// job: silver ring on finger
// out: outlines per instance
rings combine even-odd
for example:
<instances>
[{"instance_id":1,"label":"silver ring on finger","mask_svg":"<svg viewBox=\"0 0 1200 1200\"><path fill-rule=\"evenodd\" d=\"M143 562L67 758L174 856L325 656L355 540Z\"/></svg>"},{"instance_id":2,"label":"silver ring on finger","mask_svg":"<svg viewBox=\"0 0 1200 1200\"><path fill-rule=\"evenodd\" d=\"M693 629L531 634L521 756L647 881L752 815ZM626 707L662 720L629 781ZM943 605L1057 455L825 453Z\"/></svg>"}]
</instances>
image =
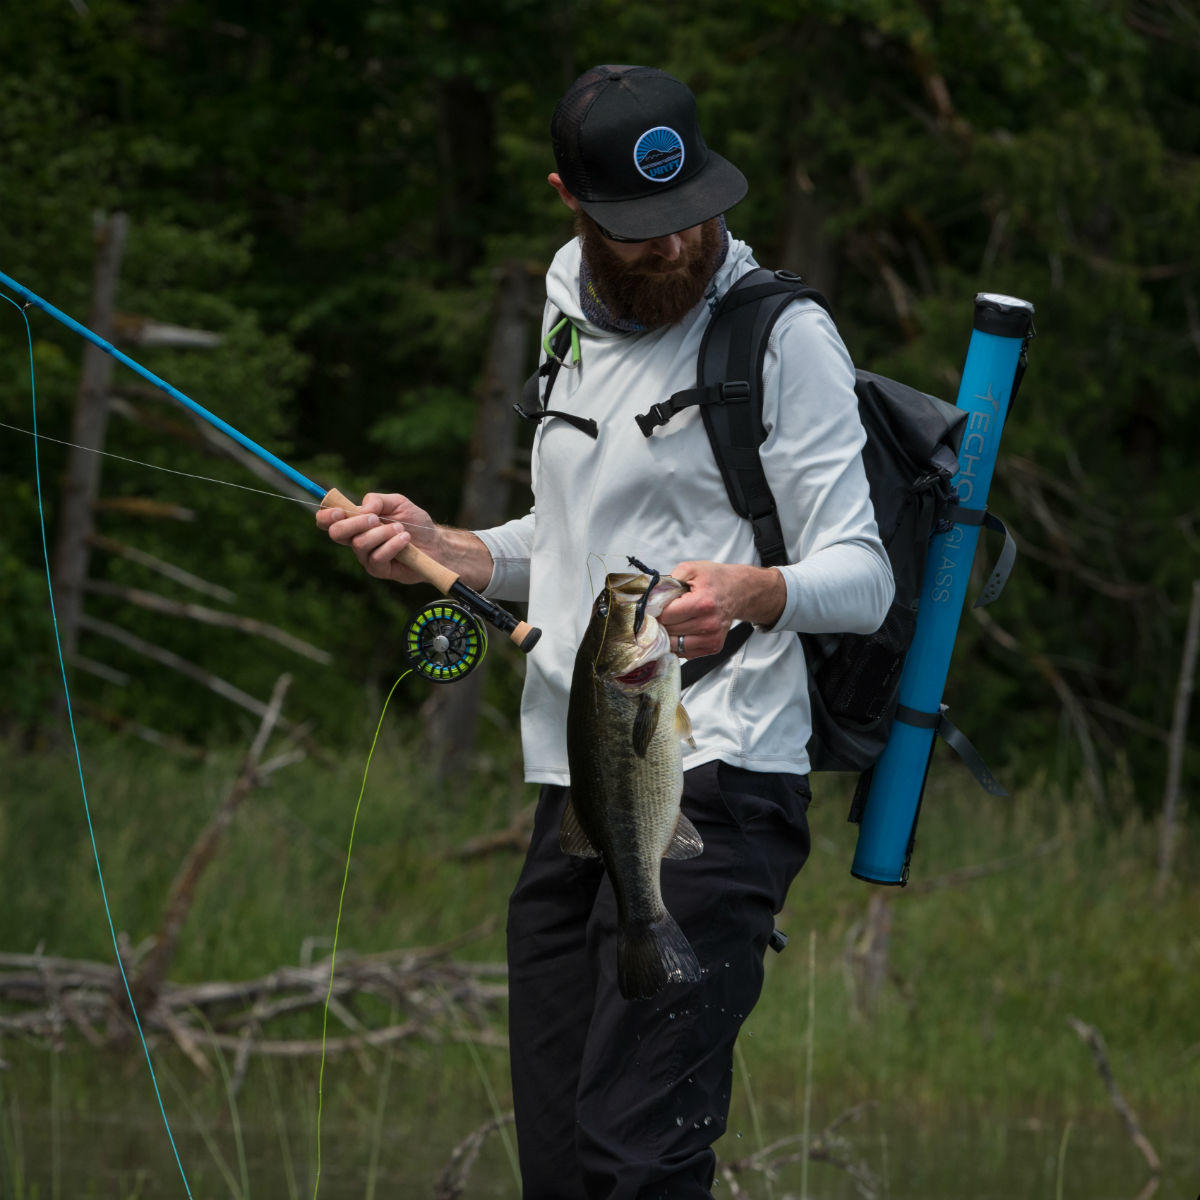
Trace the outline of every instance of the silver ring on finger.
<instances>
[{"instance_id":1,"label":"silver ring on finger","mask_svg":"<svg viewBox=\"0 0 1200 1200\"><path fill-rule=\"evenodd\" d=\"M677 655L683 655L684 651L684 635L680 634L677 639Z\"/></svg>"}]
</instances>

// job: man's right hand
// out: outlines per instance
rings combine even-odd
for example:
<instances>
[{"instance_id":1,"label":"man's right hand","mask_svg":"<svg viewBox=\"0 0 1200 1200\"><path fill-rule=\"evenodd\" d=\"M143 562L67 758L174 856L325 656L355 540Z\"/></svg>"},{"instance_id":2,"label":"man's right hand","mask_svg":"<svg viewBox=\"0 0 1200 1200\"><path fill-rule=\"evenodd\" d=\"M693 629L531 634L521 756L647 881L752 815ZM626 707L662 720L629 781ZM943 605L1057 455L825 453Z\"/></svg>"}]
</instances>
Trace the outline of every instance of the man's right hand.
<instances>
[{"instance_id":1,"label":"man's right hand","mask_svg":"<svg viewBox=\"0 0 1200 1200\"><path fill-rule=\"evenodd\" d=\"M327 531L334 543L350 546L364 569L374 577L409 584L419 582L421 577L395 559L410 543L440 561L440 530L428 513L400 494L369 493L363 497L358 514L338 508L319 509L316 515L317 526Z\"/></svg>"},{"instance_id":2,"label":"man's right hand","mask_svg":"<svg viewBox=\"0 0 1200 1200\"><path fill-rule=\"evenodd\" d=\"M467 585L478 590L485 588L492 576L493 564L490 551L478 536L471 532L437 524L427 512L400 494L369 493L363 499L358 512L350 513L340 508L321 508L316 515L317 524L338 544L350 546L364 569L373 577L408 584L420 582L425 578L397 561L396 557L410 544L455 574Z\"/></svg>"}]
</instances>

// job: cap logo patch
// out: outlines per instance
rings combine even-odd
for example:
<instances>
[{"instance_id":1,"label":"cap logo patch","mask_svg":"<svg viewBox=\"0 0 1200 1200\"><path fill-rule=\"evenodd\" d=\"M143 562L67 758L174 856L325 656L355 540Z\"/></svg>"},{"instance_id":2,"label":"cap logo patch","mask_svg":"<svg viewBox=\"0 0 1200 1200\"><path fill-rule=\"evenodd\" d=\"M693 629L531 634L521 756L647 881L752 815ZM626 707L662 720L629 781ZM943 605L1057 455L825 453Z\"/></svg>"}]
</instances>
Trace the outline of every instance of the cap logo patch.
<instances>
[{"instance_id":1,"label":"cap logo patch","mask_svg":"<svg viewBox=\"0 0 1200 1200\"><path fill-rule=\"evenodd\" d=\"M659 125L648 130L639 137L634 148L634 162L639 173L651 182L662 183L670 181L681 171L685 154L683 140L673 128Z\"/></svg>"}]
</instances>

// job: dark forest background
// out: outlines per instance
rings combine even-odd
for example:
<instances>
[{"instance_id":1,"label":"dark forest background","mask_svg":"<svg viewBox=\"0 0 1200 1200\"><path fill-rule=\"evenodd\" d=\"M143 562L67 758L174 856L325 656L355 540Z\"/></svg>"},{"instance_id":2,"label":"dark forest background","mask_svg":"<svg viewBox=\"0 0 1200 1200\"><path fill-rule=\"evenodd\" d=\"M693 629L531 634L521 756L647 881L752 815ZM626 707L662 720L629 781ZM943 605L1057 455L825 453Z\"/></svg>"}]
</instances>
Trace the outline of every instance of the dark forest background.
<instances>
[{"instance_id":1,"label":"dark forest background","mask_svg":"<svg viewBox=\"0 0 1200 1200\"><path fill-rule=\"evenodd\" d=\"M496 395L490 336L499 322L528 323L524 370L534 363L538 276L571 227L547 184L549 115L564 86L594 62L641 62L670 69L697 92L706 140L745 171L752 189L729 223L765 264L799 271L828 295L856 363L953 400L979 289L1027 297L1038 309L1028 374L1007 431L992 502L1020 537L1019 568L990 621L965 619L947 700L994 766L1016 778L1082 779L1102 804L1114 776L1130 777L1143 807L1158 807L1198 551L1200 144L1200 14L1181 0L744 0L742 4L508 1L460 8L389 3L46 0L5 7L0 40L0 269L86 322L97 256L97 214L128 216L114 315L129 330L142 318L220 335L215 349L128 345L133 356L313 478L356 495L369 488L407 491L444 521L458 518L483 418L517 397ZM264 702L281 670L296 675L287 708L327 746L360 736L369 698L402 670L402 630L416 596L368 582L295 505L106 458L94 532L227 589L223 609L293 634L329 653L322 664L275 642L137 606L130 590L151 588L181 604L196 597L125 555L93 548L85 612L196 664ZM58 684L41 561L32 439L0 428L6 502L0 546L0 727L29 747L51 744ZM77 657L110 672L80 669L72 680L83 713L128 731L136 725L191 746L223 745L253 727L251 715L91 627L81 631ZM117 369L105 450L132 460L266 488L236 463L217 458L175 408ZM40 432L70 440L83 343L32 311ZM7 304L0 314L0 420L31 428L24 326ZM494 640L481 739L513 756L520 663ZM54 538L67 451L44 442L40 462L50 536ZM524 505L519 445L486 503L516 514ZM415 709L426 693L413 687L395 701Z\"/></svg>"}]
</instances>

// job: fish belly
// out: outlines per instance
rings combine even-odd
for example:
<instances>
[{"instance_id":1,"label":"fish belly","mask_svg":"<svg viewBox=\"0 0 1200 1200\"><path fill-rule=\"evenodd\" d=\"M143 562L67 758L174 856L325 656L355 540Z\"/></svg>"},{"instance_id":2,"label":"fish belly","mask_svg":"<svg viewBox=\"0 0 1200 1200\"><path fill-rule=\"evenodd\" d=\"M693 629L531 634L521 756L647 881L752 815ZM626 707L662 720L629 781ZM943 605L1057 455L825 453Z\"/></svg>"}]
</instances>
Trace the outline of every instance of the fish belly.
<instances>
[{"instance_id":1,"label":"fish belly","mask_svg":"<svg viewBox=\"0 0 1200 1200\"><path fill-rule=\"evenodd\" d=\"M573 804L581 826L602 856L614 890L618 915L618 981L622 994L631 999L649 998L671 981L699 980L700 966L685 935L663 904L660 881L661 865L679 818L682 787L682 754L673 716L679 697L677 672L668 675L652 693L660 705L660 719L644 755L634 752L632 730L641 699L597 682L587 720L573 695L573 726L569 723Z\"/></svg>"}]
</instances>

